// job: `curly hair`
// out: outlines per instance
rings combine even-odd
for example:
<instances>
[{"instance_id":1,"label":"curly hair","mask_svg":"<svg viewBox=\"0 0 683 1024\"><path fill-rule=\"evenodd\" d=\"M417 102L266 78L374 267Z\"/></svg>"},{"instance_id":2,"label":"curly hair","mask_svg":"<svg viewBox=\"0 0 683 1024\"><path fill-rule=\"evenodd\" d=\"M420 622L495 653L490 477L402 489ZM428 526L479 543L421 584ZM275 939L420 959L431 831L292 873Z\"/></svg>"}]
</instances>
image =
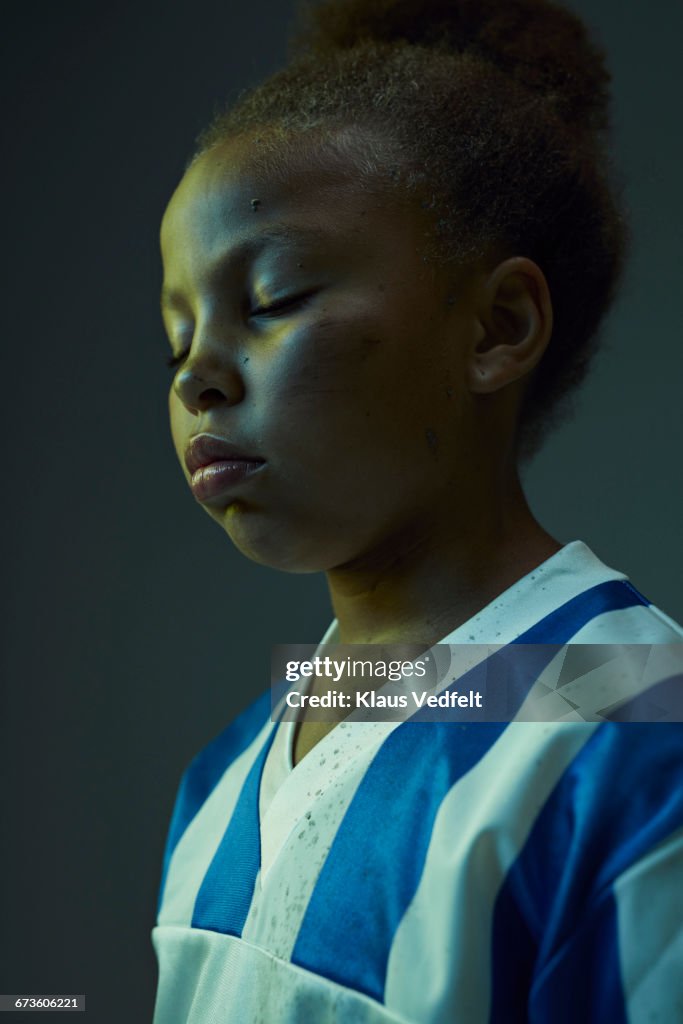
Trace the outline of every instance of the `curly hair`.
<instances>
[{"instance_id":1,"label":"curly hair","mask_svg":"<svg viewBox=\"0 0 683 1024\"><path fill-rule=\"evenodd\" d=\"M367 140L358 169L360 176L388 175L394 186L420 198L431 222L423 258L458 267L483 258L523 255L535 261L546 275L553 303L554 327L550 344L526 387L518 426L517 447L520 458L533 456L549 429L569 412L575 388L583 379L597 346L600 326L614 296L624 263L628 233L609 157L609 77L604 54L575 15L548 0L325 0L321 4L306 0L299 9L300 27L291 41L289 65L250 90L244 90L227 109L217 114L198 140L193 159L230 136L255 132L265 157L281 153L286 141L338 144L340 130L352 128Z\"/></svg>"}]
</instances>

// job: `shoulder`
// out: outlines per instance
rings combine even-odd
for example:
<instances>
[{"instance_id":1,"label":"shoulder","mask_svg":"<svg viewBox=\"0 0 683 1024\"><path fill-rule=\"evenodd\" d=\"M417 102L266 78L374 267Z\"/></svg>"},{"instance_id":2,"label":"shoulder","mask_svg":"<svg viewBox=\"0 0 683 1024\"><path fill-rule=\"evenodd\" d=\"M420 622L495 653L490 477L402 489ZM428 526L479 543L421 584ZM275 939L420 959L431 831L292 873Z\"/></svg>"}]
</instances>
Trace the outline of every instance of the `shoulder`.
<instances>
[{"instance_id":1,"label":"shoulder","mask_svg":"<svg viewBox=\"0 0 683 1024\"><path fill-rule=\"evenodd\" d=\"M270 691L266 690L192 758L181 777L175 800L164 851L161 883L159 893L159 907L160 909L171 859L181 837L226 773L254 744L268 722L270 713Z\"/></svg>"},{"instance_id":2,"label":"shoulder","mask_svg":"<svg viewBox=\"0 0 683 1024\"><path fill-rule=\"evenodd\" d=\"M623 581L621 585L625 592L630 592L633 596L633 602L629 604L613 604L603 608L572 636L572 643L641 644L683 644L683 627L649 600L627 581Z\"/></svg>"},{"instance_id":3,"label":"shoulder","mask_svg":"<svg viewBox=\"0 0 683 1024\"><path fill-rule=\"evenodd\" d=\"M536 936L533 958L533 996L540 1019L588 1019L594 999L613 1007L613 1019L626 1019L625 1008L642 1004L633 1000L643 977L658 991L654 1004L668 1011L655 1019L673 1019L672 1003L683 1000L680 978L665 976L658 965L666 961L668 940L680 932L683 886L683 723L610 723L600 725L563 773L535 822L522 851L508 873L496 904L496 928L500 938L509 937L512 928ZM585 985L576 987L573 980L583 976Z\"/></svg>"},{"instance_id":4,"label":"shoulder","mask_svg":"<svg viewBox=\"0 0 683 1024\"><path fill-rule=\"evenodd\" d=\"M270 690L264 692L235 718L228 725L194 756L184 771L181 782L181 788L191 789L195 804L200 805L206 799L227 769L250 745L261 731L270 714Z\"/></svg>"},{"instance_id":5,"label":"shoulder","mask_svg":"<svg viewBox=\"0 0 683 1024\"><path fill-rule=\"evenodd\" d=\"M598 904L617 879L683 828L683 722L606 722L600 725L576 754L557 781L540 812L507 882L513 890L522 886L535 894L532 901L539 909L553 904L556 915L560 907L564 932L572 930L590 906Z\"/></svg>"}]
</instances>

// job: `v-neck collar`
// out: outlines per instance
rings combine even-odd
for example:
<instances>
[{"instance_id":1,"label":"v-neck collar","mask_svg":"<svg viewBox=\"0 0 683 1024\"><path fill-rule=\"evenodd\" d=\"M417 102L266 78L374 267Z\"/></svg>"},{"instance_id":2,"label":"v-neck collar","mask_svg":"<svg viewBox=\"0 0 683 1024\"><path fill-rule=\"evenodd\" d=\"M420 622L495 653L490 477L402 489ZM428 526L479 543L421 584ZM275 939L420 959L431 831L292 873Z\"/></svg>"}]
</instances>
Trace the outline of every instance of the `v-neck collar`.
<instances>
[{"instance_id":1,"label":"v-neck collar","mask_svg":"<svg viewBox=\"0 0 683 1024\"><path fill-rule=\"evenodd\" d=\"M307 752L297 764L293 765L294 722L280 722L263 769L259 799L261 843L261 882L265 879L292 831L300 822L310 802L334 782L339 770L347 770L359 757L366 757L372 747L379 747L402 722L347 721L338 724ZM505 645L513 642L551 612L594 585L612 580L626 580L625 574L609 568L582 541L576 540L566 544L557 552L505 590L475 615L443 638L440 643L453 644ZM323 656L326 648L339 642L338 621L333 619L316 649L314 656Z\"/></svg>"}]
</instances>

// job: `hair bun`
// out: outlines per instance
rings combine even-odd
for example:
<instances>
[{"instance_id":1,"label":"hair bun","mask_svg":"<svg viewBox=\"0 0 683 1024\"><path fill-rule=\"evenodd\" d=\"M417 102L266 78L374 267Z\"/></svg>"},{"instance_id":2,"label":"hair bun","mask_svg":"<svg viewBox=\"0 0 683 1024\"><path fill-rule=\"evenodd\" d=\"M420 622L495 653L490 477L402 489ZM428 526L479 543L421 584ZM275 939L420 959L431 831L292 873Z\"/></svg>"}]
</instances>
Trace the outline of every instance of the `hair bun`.
<instances>
[{"instance_id":1,"label":"hair bun","mask_svg":"<svg viewBox=\"0 0 683 1024\"><path fill-rule=\"evenodd\" d=\"M321 4L307 0L303 7L302 31L294 38L294 53L349 49L367 42L382 43L402 42L454 52L466 52L487 60L528 88L544 96L564 120L582 124L584 128L599 130L608 128L609 78L603 50L591 40L583 23L571 12L547 0L324 0Z\"/></svg>"}]
</instances>

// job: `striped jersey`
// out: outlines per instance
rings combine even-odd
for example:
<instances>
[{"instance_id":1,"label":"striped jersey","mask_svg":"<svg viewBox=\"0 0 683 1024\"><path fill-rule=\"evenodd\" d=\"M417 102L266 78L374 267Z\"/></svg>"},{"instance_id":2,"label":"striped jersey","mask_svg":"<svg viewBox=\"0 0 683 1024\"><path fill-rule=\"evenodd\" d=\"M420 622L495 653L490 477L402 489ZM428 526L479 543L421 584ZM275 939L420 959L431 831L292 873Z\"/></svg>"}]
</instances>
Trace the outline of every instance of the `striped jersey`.
<instances>
[{"instance_id":1,"label":"striped jersey","mask_svg":"<svg viewBox=\"0 0 683 1024\"><path fill-rule=\"evenodd\" d=\"M151 933L159 968L154 1024L561 1024L676 1024L683 1021L683 723L603 721L511 722L341 722L292 767L293 722L273 723L268 690L194 758L180 781L164 857L157 924ZM683 630L578 540L568 544L443 640L451 644L682 644ZM338 641L335 620L317 650Z\"/></svg>"}]
</instances>

